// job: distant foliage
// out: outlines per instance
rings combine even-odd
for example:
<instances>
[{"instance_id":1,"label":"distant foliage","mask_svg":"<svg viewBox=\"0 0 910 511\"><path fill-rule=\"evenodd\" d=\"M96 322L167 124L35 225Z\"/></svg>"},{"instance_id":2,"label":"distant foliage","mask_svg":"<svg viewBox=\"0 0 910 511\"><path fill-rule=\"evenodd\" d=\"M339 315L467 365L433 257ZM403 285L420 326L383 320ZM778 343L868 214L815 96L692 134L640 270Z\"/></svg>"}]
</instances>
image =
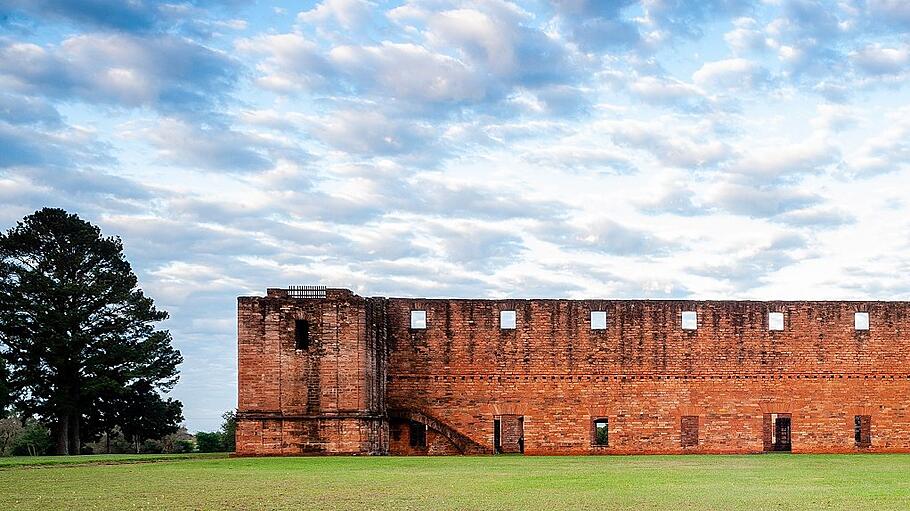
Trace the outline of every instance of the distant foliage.
<instances>
[{"instance_id":1,"label":"distant foliage","mask_svg":"<svg viewBox=\"0 0 910 511\"><path fill-rule=\"evenodd\" d=\"M595 442L598 445L608 445L608 427L597 427L595 435L596 435Z\"/></svg>"},{"instance_id":2,"label":"distant foliage","mask_svg":"<svg viewBox=\"0 0 910 511\"><path fill-rule=\"evenodd\" d=\"M225 451L225 445L224 438L221 432L198 432L196 435L196 449L200 452L221 452Z\"/></svg>"},{"instance_id":3,"label":"distant foliage","mask_svg":"<svg viewBox=\"0 0 910 511\"><path fill-rule=\"evenodd\" d=\"M221 431L223 439L224 450L228 452L234 452L236 444L236 425L237 423L235 410L231 410L224 413L222 416L224 420Z\"/></svg>"},{"instance_id":4,"label":"distant foliage","mask_svg":"<svg viewBox=\"0 0 910 511\"><path fill-rule=\"evenodd\" d=\"M146 439L139 446L139 453L155 453L176 454L192 452L194 446L193 435L188 433L185 427L181 427L175 432L164 436L158 439ZM111 431L110 436L103 434L97 441L86 444L93 454L136 454L136 444L134 439L127 439L118 426Z\"/></svg>"},{"instance_id":5,"label":"distant foliage","mask_svg":"<svg viewBox=\"0 0 910 511\"><path fill-rule=\"evenodd\" d=\"M6 456L11 455L12 448L16 441L22 433L24 428L21 420L11 415L0 419L0 456Z\"/></svg>"},{"instance_id":6,"label":"distant foliage","mask_svg":"<svg viewBox=\"0 0 910 511\"><path fill-rule=\"evenodd\" d=\"M53 445L49 430L37 421L33 419L29 419L25 424L19 435L14 440L11 447L11 454L15 456L38 456L51 454Z\"/></svg>"},{"instance_id":7,"label":"distant foliage","mask_svg":"<svg viewBox=\"0 0 910 511\"><path fill-rule=\"evenodd\" d=\"M224 421L222 424L221 430L216 432L200 432L196 434L196 447L198 452L232 452L235 450L236 420L236 412L232 410L222 414Z\"/></svg>"}]
</instances>

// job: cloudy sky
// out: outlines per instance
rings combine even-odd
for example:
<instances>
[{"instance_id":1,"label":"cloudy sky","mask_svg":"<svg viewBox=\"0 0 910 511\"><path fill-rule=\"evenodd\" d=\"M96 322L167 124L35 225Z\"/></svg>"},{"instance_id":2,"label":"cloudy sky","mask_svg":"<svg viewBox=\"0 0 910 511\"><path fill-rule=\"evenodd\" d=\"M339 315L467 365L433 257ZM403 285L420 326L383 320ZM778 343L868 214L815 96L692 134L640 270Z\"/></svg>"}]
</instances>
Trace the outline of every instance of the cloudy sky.
<instances>
[{"instance_id":1,"label":"cloudy sky","mask_svg":"<svg viewBox=\"0 0 910 511\"><path fill-rule=\"evenodd\" d=\"M177 389L191 430L217 428L221 412L236 405L235 297L289 284L325 284L369 295L446 297L767 298L910 299L910 173L910 92L910 3L903 0L562 0L513 3L502 0L326 0L321 2L180 0L0 0L0 228L43 206L63 207L121 237L143 287L173 317L167 323L186 359Z\"/></svg>"}]
</instances>

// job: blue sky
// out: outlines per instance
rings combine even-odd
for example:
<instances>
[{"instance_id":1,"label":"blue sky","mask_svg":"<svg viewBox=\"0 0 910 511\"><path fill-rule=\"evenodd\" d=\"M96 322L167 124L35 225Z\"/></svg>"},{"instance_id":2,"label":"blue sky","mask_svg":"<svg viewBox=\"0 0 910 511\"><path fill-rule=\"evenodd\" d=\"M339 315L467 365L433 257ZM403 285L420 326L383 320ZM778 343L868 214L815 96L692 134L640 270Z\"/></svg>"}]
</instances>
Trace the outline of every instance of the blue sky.
<instances>
[{"instance_id":1,"label":"blue sky","mask_svg":"<svg viewBox=\"0 0 910 511\"><path fill-rule=\"evenodd\" d=\"M98 0L0 0L0 224L4 229L43 205L63 207L121 236L144 290L172 315L167 324L186 360L175 396L183 400L189 429L213 429L236 400L235 297L290 284L325 284L369 295L399 296L798 299L909 299L910 113L907 82L910 71L910 3L902 0L747 0L545 1L531 2L434 0L289 2Z\"/></svg>"}]
</instances>

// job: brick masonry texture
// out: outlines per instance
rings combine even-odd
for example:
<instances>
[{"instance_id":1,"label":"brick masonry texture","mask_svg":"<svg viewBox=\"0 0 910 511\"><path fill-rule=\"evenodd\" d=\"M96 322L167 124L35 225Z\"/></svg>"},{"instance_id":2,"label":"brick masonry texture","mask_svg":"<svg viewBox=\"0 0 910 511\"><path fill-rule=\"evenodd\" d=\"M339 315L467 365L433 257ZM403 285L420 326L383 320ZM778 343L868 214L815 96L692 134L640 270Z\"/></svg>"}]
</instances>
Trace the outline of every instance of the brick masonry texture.
<instances>
[{"instance_id":1,"label":"brick masonry texture","mask_svg":"<svg viewBox=\"0 0 910 511\"><path fill-rule=\"evenodd\" d=\"M779 434L771 417L789 417L792 452L910 452L910 302L766 301L519 300L364 298L342 289L329 289L325 298L289 298L284 290L270 289L265 297L240 297L238 303L239 399L237 453L243 455L336 454L469 454L522 451L526 454L741 453L774 450ZM311 342L306 351L295 348L295 320L308 320ZM609 446L594 446L594 419L609 420ZM516 329L501 331L499 321L501 310L516 310ZM426 310L426 329L410 329L410 310ZM591 311L607 311L606 330L591 330ZM784 312L784 330L769 331L768 312ZM681 329L682 311L697 312L697 330ZM854 329L854 312L869 312L870 330ZM855 442L856 415L865 421L862 443ZM411 441L412 427L424 428L426 441ZM500 425L499 444L494 446L494 423Z\"/></svg>"}]
</instances>

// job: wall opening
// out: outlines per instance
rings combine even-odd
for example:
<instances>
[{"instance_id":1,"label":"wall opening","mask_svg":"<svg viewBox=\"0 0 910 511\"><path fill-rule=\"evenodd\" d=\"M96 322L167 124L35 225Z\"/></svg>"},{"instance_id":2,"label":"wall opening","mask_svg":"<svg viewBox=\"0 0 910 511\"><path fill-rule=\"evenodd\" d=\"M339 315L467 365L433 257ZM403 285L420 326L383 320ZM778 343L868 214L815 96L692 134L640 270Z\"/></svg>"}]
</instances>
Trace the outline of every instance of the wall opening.
<instances>
[{"instance_id":1,"label":"wall opening","mask_svg":"<svg viewBox=\"0 0 910 511\"><path fill-rule=\"evenodd\" d=\"M411 310L410 313L410 329L426 329L427 323L426 318L426 310Z\"/></svg>"},{"instance_id":2,"label":"wall opening","mask_svg":"<svg viewBox=\"0 0 910 511\"><path fill-rule=\"evenodd\" d=\"M854 418L854 433L855 445L860 448L866 448L871 446L871 415L856 415Z\"/></svg>"},{"instance_id":3,"label":"wall opening","mask_svg":"<svg viewBox=\"0 0 910 511\"><path fill-rule=\"evenodd\" d=\"M593 436L592 441L594 446L599 446L604 447L609 446L609 422L608 418L598 418L593 420Z\"/></svg>"},{"instance_id":4,"label":"wall opening","mask_svg":"<svg viewBox=\"0 0 910 511\"><path fill-rule=\"evenodd\" d=\"M855 330L869 330L870 326L869 312L856 312L854 316L854 322Z\"/></svg>"},{"instance_id":5,"label":"wall opening","mask_svg":"<svg viewBox=\"0 0 910 511\"><path fill-rule=\"evenodd\" d=\"M791 438L792 436L792 423L790 414L779 414L773 413L764 415L763 433L764 435L763 443L765 451L780 452L788 452L792 450Z\"/></svg>"},{"instance_id":6,"label":"wall opening","mask_svg":"<svg viewBox=\"0 0 910 511\"><path fill-rule=\"evenodd\" d=\"M502 415L494 418L494 453L499 454L512 454L524 453L524 417L519 415Z\"/></svg>"},{"instance_id":7,"label":"wall opening","mask_svg":"<svg viewBox=\"0 0 910 511\"><path fill-rule=\"evenodd\" d=\"M771 312L768 314L769 330L774 331L780 331L784 330L784 314L781 312Z\"/></svg>"},{"instance_id":8,"label":"wall opening","mask_svg":"<svg viewBox=\"0 0 910 511\"><path fill-rule=\"evenodd\" d=\"M591 325L591 330L605 330L607 327L607 315L606 311L591 311L590 319Z\"/></svg>"},{"instance_id":9,"label":"wall opening","mask_svg":"<svg viewBox=\"0 0 910 511\"><path fill-rule=\"evenodd\" d=\"M697 330L697 313L694 311L683 311L681 315L681 323L682 329L687 330Z\"/></svg>"},{"instance_id":10,"label":"wall opening","mask_svg":"<svg viewBox=\"0 0 910 511\"><path fill-rule=\"evenodd\" d=\"M516 329L516 310L501 310L500 313L500 329Z\"/></svg>"},{"instance_id":11,"label":"wall opening","mask_svg":"<svg viewBox=\"0 0 910 511\"><path fill-rule=\"evenodd\" d=\"M411 448L426 448L426 425L415 421L410 421L409 438L409 443Z\"/></svg>"},{"instance_id":12,"label":"wall opening","mask_svg":"<svg viewBox=\"0 0 910 511\"><path fill-rule=\"evenodd\" d=\"M686 448L699 446L699 416L682 416L680 423L680 435L681 447Z\"/></svg>"},{"instance_id":13,"label":"wall opening","mask_svg":"<svg viewBox=\"0 0 910 511\"><path fill-rule=\"evenodd\" d=\"M309 322L306 320L297 319L299 320L295 320L295 346L297 350L308 350L310 345Z\"/></svg>"}]
</instances>

